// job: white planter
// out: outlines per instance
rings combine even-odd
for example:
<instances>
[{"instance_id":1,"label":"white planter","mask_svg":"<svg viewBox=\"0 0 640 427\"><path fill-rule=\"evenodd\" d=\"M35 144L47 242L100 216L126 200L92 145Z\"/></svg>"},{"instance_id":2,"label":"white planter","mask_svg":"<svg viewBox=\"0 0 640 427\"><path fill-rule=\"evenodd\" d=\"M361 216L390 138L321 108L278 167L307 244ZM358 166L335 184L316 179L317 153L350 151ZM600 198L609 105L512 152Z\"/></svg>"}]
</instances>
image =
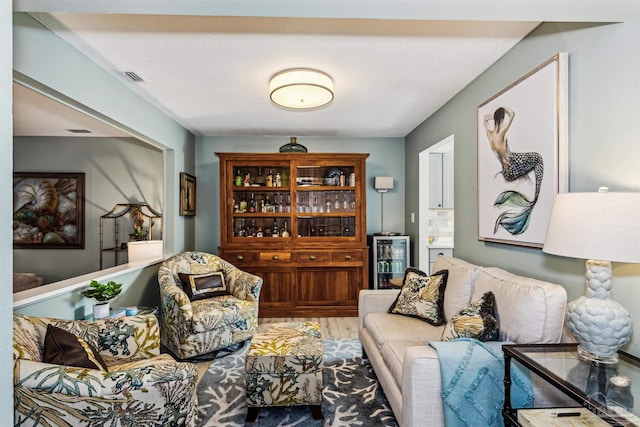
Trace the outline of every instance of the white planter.
<instances>
[{"instance_id":1,"label":"white planter","mask_svg":"<svg viewBox=\"0 0 640 427\"><path fill-rule=\"evenodd\" d=\"M107 300L107 302L98 303L94 304L93 309L93 315L94 319L100 319L108 317L110 313L110 304Z\"/></svg>"}]
</instances>

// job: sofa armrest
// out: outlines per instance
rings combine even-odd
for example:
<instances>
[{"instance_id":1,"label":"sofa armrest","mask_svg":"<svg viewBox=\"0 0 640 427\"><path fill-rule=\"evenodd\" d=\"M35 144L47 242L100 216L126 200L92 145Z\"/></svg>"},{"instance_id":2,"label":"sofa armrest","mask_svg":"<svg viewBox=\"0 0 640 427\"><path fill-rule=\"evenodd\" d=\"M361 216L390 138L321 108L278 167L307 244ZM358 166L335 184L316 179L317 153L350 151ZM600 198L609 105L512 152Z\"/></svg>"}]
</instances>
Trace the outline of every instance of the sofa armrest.
<instances>
[{"instance_id":1,"label":"sofa armrest","mask_svg":"<svg viewBox=\"0 0 640 427\"><path fill-rule=\"evenodd\" d=\"M184 381L195 384L198 374L198 370L196 366L190 363L173 361L168 361L165 357L158 360L149 359L145 366L130 369L105 372L100 370L51 364L25 360L20 360L16 362L14 381L16 385L39 392L50 393L58 393L72 396L121 398L125 400L136 399L138 394L144 396L156 390L159 383L167 384L164 388L171 390L171 384ZM158 398L164 400L164 396Z\"/></svg>"},{"instance_id":2,"label":"sofa armrest","mask_svg":"<svg viewBox=\"0 0 640 427\"><path fill-rule=\"evenodd\" d=\"M403 423L404 427L416 427L424 425L424 420L429 420L429 424L435 426L444 425L444 410L441 396L442 386L439 358L436 350L428 345L410 347L406 349L403 360L402 381L403 407L402 411Z\"/></svg>"},{"instance_id":3,"label":"sofa armrest","mask_svg":"<svg viewBox=\"0 0 640 427\"><path fill-rule=\"evenodd\" d=\"M98 326L99 334L99 352L103 355L107 355L115 359L130 360L147 359L160 354L160 336L158 320L154 314L141 314L139 315L94 320L94 323Z\"/></svg>"},{"instance_id":4,"label":"sofa armrest","mask_svg":"<svg viewBox=\"0 0 640 427\"><path fill-rule=\"evenodd\" d=\"M234 296L240 299L249 301L258 302L261 289L264 280L258 276L239 269L230 263L220 258L220 265L225 277L225 280L230 291Z\"/></svg>"},{"instance_id":5,"label":"sofa armrest","mask_svg":"<svg viewBox=\"0 0 640 427\"><path fill-rule=\"evenodd\" d=\"M396 289L372 290L365 289L360 291L358 305L358 314L359 330L363 329L364 325L364 320L369 313L378 312L387 312L392 303L394 302L400 290Z\"/></svg>"}]
</instances>

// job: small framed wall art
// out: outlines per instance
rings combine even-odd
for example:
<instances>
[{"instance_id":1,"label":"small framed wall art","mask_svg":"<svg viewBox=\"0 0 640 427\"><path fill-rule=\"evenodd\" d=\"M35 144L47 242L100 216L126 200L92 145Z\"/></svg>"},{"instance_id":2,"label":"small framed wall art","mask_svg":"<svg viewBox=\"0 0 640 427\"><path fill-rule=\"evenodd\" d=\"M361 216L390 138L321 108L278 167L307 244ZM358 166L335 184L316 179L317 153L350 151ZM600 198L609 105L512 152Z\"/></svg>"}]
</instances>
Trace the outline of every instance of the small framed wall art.
<instances>
[{"instance_id":1,"label":"small framed wall art","mask_svg":"<svg viewBox=\"0 0 640 427\"><path fill-rule=\"evenodd\" d=\"M179 214L182 216L196 216L196 177L183 172L180 175L180 210Z\"/></svg>"},{"instance_id":2,"label":"small framed wall art","mask_svg":"<svg viewBox=\"0 0 640 427\"><path fill-rule=\"evenodd\" d=\"M13 245L15 249L84 249L85 241L85 173L27 172L13 172Z\"/></svg>"},{"instance_id":3,"label":"small framed wall art","mask_svg":"<svg viewBox=\"0 0 640 427\"><path fill-rule=\"evenodd\" d=\"M477 110L478 158L478 226L479 240L542 248L555 195L567 191L568 181L568 53L558 53L480 105Z\"/></svg>"}]
</instances>

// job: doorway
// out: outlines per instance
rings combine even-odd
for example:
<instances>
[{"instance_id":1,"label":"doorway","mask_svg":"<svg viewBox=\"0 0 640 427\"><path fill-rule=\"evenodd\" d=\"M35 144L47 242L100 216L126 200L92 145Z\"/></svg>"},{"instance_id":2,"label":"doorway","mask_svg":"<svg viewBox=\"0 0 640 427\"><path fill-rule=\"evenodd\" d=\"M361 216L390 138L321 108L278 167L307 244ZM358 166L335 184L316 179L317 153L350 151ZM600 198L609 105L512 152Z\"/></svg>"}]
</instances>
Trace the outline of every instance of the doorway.
<instances>
[{"instance_id":1,"label":"doorway","mask_svg":"<svg viewBox=\"0 0 640 427\"><path fill-rule=\"evenodd\" d=\"M430 249L447 247L453 252L453 194L454 184L453 180L454 172L454 136L450 135L446 138L427 148L419 153L419 209L418 266L422 271L430 272ZM438 191L446 199L451 199L439 207L434 206L433 195L434 191ZM440 154L444 160L441 168L435 167L431 154ZM437 240L432 241L435 235Z\"/></svg>"}]
</instances>

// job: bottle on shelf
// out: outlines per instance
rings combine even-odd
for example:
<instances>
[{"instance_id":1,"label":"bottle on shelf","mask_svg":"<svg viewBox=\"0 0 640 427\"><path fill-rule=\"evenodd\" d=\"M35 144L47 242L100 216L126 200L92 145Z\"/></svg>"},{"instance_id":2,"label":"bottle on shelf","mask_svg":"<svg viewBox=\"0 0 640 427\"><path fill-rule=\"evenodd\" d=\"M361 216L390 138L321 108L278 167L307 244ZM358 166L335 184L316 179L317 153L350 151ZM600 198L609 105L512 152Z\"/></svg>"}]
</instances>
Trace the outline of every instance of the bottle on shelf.
<instances>
[{"instance_id":1,"label":"bottle on shelf","mask_svg":"<svg viewBox=\"0 0 640 427\"><path fill-rule=\"evenodd\" d=\"M244 178L244 183L242 184L246 187L250 187L252 183L251 176L249 172L248 171Z\"/></svg>"},{"instance_id":2,"label":"bottle on shelf","mask_svg":"<svg viewBox=\"0 0 640 427\"><path fill-rule=\"evenodd\" d=\"M344 194L343 197L342 208L344 212L350 211L349 210L349 204L348 199L346 194Z\"/></svg>"},{"instance_id":3,"label":"bottle on shelf","mask_svg":"<svg viewBox=\"0 0 640 427\"><path fill-rule=\"evenodd\" d=\"M289 183L288 176L286 172L286 168L285 170L283 170L280 176L281 182L281 186L284 187L288 187Z\"/></svg>"},{"instance_id":4,"label":"bottle on shelf","mask_svg":"<svg viewBox=\"0 0 640 427\"><path fill-rule=\"evenodd\" d=\"M280 213L285 213L284 196L280 193L278 197L278 212Z\"/></svg>"},{"instance_id":5,"label":"bottle on shelf","mask_svg":"<svg viewBox=\"0 0 640 427\"><path fill-rule=\"evenodd\" d=\"M241 199L239 207L239 212L242 213L246 213L247 211L247 203L245 194L243 193L241 197Z\"/></svg>"},{"instance_id":6,"label":"bottle on shelf","mask_svg":"<svg viewBox=\"0 0 640 427\"><path fill-rule=\"evenodd\" d=\"M256 237L264 237L264 234L261 226L259 226L256 233Z\"/></svg>"},{"instance_id":7,"label":"bottle on shelf","mask_svg":"<svg viewBox=\"0 0 640 427\"><path fill-rule=\"evenodd\" d=\"M279 235L279 230L277 222L277 219L274 218L272 229L272 233L271 236L274 237L278 237Z\"/></svg>"},{"instance_id":8,"label":"bottle on shelf","mask_svg":"<svg viewBox=\"0 0 640 427\"><path fill-rule=\"evenodd\" d=\"M285 206L285 211L286 213L290 213L291 209L290 199L290 195L291 194L287 193L287 198Z\"/></svg>"},{"instance_id":9,"label":"bottle on shelf","mask_svg":"<svg viewBox=\"0 0 640 427\"><path fill-rule=\"evenodd\" d=\"M270 169L266 177L266 186L269 187L273 187L273 179L272 170Z\"/></svg>"},{"instance_id":10,"label":"bottle on shelf","mask_svg":"<svg viewBox=\"0 0 640 427\"><path fill-rule=\"evenodd\" d=\"M274 186L276 187L280 187L282 186L281 177L280 173L278 172L277 172L274 179Z\"/></svg>"},{"instance_id":11,"label":"bottle on shelf","mask_svg":"<svg viewBox=\"0 0 640 427\"><path fill-rule=\"evenodd\" d=\"M255 197L255 193L251 193L251 197L249 201L248 207L248 211L252 213L256 212L257 205L256 202Z\"/></svg>"},{"instance_id":12,"label":"bottle on shelf","mask_svg":"<svg viewBox=\"0 0 640 427\"><path fill-rule=\"evenodd\" d=\"M253 183L261 186L265 186L266 182L266 180L262 172L262 167L258 167L258 174L254 177L253 182Z\"/></svg>"},{"instance_id":13,"label":"bottle on shelf","mask_svg":"<svg viewBox=\"0 0 640 427\"><path fill-rule=\"evenodd\" d=\"M334 211L340 211L341 205L338 194L335 195L334 206Z\"/></svg>"},{"instance_id":14,"label":"bottle on shelf","mask_svg":"<svg viewBox=\"0 0 640 427\"><path fill-rule=\"evenodd\" d=\"M239 187L243 185L243 178L240 169L239 170L238 168L237 173L234 178L234 186L238 186Z\"/></svg>"},{"instance_id":15,"label":"bottle on shelf","mask_svg":"<svg viewBox=\"0 0 640 427\"><path fill-rule=\"evenodd\" d=\"M246 235L246 225L245 220L246 219L242 218L240 220L240 226L237 231L237 236L240 237L245 237Z\"/></svg>"},{"instance_id":16,"label":"bottle on shelf","mask_svg":"<svg viewBox=\"0 0 640 427\"><path fill-rule=\"evenodd\" d=\"M283 225L280 229L280 237L288 237L290 236L290 232L289 232L287 220L284 220Z\"/></svg>"},{"instance_id":17,"label":"bottle on shelf","mask_svg":"<svg viewBox=\"0 0 640 427\"><path fill-rule=\"evenodd\" d=\"M339 177L339 186L345 186L345 176L343 171L341 169Z\"/></svg>"},{"instance_id":18,"label":"bottle on shelf","mask_svg":"<svg viewBox=\"0 0 640 427\"><path fill-rule=\"evenodd\" d=\"M271 203L269 195L267 194L265 197L264 213L272 213L273 211L273 206Z\"/></svg>"},{"instance_id":19,"label":"bottle on shelf","mask_svg":"<svg viewBox=\"0 0 640 427\"><path fill-rule=\"evenodd\" d=\"M239 213L239 205L238 205L236 200L234 197L233 202L233 212L235 213Z\"/></svg>"}]
</instances>

